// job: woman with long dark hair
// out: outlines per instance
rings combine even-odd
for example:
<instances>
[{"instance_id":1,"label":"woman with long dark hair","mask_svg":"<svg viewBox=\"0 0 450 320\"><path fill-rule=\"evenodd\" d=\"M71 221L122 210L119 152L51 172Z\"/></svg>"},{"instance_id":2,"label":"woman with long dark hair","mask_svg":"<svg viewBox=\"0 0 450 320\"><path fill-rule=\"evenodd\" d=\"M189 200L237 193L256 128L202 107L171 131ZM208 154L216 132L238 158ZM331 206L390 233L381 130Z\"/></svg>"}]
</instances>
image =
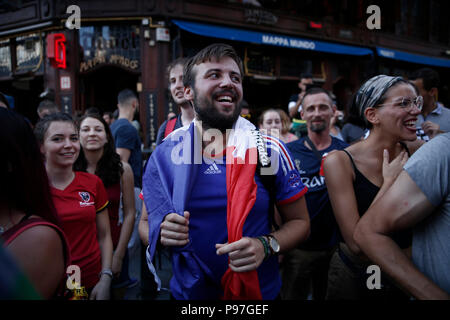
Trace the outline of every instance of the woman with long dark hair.
<instances>
[{"instance_id":1,"label":"woman with long dark hair","mask_svg":"<svg viewBox=\"0 0 450 320\"><path fill-rule=\"evenodd\" d=\"M90 299L108 299L110 295L110 286L113 275L111 270L112 252L112 247L107 206L108 202L107 194L102 182L98 177L89 173L73 171L73 165L78 156L80 148L78 131L75 124L70 115L63 113L55 113L45 117L38 122L35 128L35 134L41 145L40 149L45 159L45 164L51 187L51 191L56 210L61 221L61 225L67 237L71 249L72 263L79 266L81 273L81 286L85 287Z\"/></svg>"},{"instance_id":2,"label":"woman with long dark hair","mask_svg":"<svg viewBox=\"0 0 450 320\"><path fill-rule=\"evenodd\" d=\"M28 277L41 297L46 298L54 297L63 281L67 266L70 262L69 251L64 235L59 226L59 221L53 204L46 172L42 162L38 144L29 125L22 116L4 108L0 108L0 148L2 152L0 159L0 238L7 249Z\"/></svg>"},{"instance_id":3,"label":"woman with long dark hair","mask_svg":"<svg viewBox=\"0 0 450 320\"><path fill-rule=\"evenodd\" d=\"M329 273L327 299L351 299L378 298L382 299L403 298L402 293L392 283L384 282L383 289L370 291L367 285L367 268L372 264L363 254L353 238L356 225L360 218L374 202L386 192L401 171L408 158L421 144L417 141L415 123L423 105L423 100L414 86L402 78L379 75L367 80L357 92L353 100L353 108L358 111L361 118L370 132L367 138L352 145L343 150L329 154L324 162L325 179L334 213L339 226L343 240L331 261ZM406 232L395 235L398 244L406 250L411 244L411 233Z\"/></svg>"},{"instance_id":4,"label":"woman with long dark hair","mask_svg":"<svg viewBox=\"0 0 450 320\"><path fill-rule=\"evenodd\" d=\"M134 181L133 172L129 164L120 160L120 156L116 153L113 138L108 125L100 115L96 114L89 114L84 116L78 121L81 147L80 154L74 165L74 170L87 172L97 175L103 181L108 195L108 199L110 204L108 209L113 247L112 271L114 276L112 285L114 297L120 299L123 294L122 289L131 284L131 280L128 275L128 259L127 246L133 230L135 216L134 191ZM123 200L123 224L119 220L119 210L121 197Z\"/></svg>"}]
</instances>

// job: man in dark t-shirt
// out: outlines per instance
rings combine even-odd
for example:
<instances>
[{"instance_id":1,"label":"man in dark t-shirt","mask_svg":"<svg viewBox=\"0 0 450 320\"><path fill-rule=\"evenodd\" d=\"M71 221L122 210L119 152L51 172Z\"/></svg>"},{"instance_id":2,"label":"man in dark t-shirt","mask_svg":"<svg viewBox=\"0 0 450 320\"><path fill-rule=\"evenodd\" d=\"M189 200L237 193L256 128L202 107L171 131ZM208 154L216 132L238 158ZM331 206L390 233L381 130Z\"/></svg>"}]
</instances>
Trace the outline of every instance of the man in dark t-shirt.
<instances>
[{"instance_id":1,"label":"man in dark t-shirt","mask_svg":"<svg viewBox=\"0 0 450 320\"><path fill-rule=\"evenodd\" d=\"M296 141L289 143L287 146L302 177L302 183L308 187L306 199L311 225L311 232L309 238L298 247L287 253L283 260L283 277L282 298L287 299L306 299L310 293L311 281L313 290L312 295L314 300L323 300L326 292L328 265L339 236L339 230L335 220L325 183L325 179L321 173L322 158L334 150L339 150L348 147L347 143L330 136L329 128L331 119L336 109L328 92L321 88L313 88L306 91L303 101L303 105L301 113L302 119L306 120L308 135Z\"/></svg>"},{"instance_id":2,"label":"man in dark t-shirt","mask_svg":"<svg viewBox=\"0 0 450 320\"><path fill-rule=\"evenodd\" d=\"M111 130L115 143L116 151L120 156L122 161L128 162L132 168L134 176L134 186L140 188L141 186L142 164L141 141L138 132L131 122L139 106L138 100L134 93L130 90L127 89L120 92L118 98L119 117L111 126Z\"/></svg>"}]
</instances>

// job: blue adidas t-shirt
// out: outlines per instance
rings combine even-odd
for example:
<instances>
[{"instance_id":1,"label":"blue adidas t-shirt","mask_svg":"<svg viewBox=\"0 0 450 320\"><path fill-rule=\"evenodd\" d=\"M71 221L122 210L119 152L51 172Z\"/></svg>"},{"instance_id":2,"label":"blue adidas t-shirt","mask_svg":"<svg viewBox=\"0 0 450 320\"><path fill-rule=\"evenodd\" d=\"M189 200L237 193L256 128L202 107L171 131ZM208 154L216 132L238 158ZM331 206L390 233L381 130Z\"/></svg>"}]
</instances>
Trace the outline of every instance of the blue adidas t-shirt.
<instances>
[{"instance_id":1,"label":"blue adidas t-shirt","mask_svg":"<svg viewBox=\"0 0 450 320\"><path fill-rule=\"evenodd\" d=\"M330 202L324 177L320 175L321 162L317 157L314 152L305 146L305 138L302 138L286 145L291 153L294 160L295 164L301 175L302 182L308 187L308 191L306 195L306 199L308 210L310 216L311 230L309 238L299 246L300 249L321 250L330 248L336 244L339 238L339 231ZM339 139L332 137L332 141L329 147L318 151L322 157L334 150L342 150L349 146L347 143Z\"/></svg>"},{"instance_id":2,"label":"blue adidas t-shirt","mask_svg":"<svg viewBox=\"0 0 450 320\"><path fill-rule=\"evenodd\" d=\"M195 182L186 210L190 212L189 231L192 248L198 257L207 264L213 275L213 279L209 279L211 299L218 299L224 295L221 286L221 279L228 267L228 255L217 256L215 245L219 243L226 243L228 238L227 227L226 163L225 157L218 160L205 159L199 166ZM277 155L276 164L278 168L275 181L276 187L276 203L281 204L293 202L306 193L306 189L301 182L300 176L291 159L285 146L280 141L271 139L268 143L268 155ZM243 236L254 237L265 235L271 232L269 221L269 193L264 187L259 176L255 174L255 181L257 185L257 196L255 204L244 223ZM273 299L278 296L281 286L278 265L278 256L273 256L267 260L263 262L257 270L263 299ZM174 276L171 281L172 294L177 299L182 299L181 290Z\"/></svg>"}]
</instances>

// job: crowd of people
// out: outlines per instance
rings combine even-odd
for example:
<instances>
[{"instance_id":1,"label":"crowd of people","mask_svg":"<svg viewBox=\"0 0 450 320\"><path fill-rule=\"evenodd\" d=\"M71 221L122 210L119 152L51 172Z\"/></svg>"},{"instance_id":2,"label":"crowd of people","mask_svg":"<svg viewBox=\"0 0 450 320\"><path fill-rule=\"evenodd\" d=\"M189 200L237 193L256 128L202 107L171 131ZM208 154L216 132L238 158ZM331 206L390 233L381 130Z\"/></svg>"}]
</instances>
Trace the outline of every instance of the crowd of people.
<instances>
[{"instance_id":1,"label":"crowd of people","mask_svg":"<svg viewBox=\"0 0 450 320\"><path fill-rule=\"evenodd\" d=\"M59 299L126 299L126 290L139 284L140 299L159 299L164 291L165 299L188 300L381 300L450 299L450 277L447 271L450 261L450 110L437 101L439 75L429 68L419 70L409 79L396 76L376 75L367 80L356 90L345 118L332 93L315 84L311 74L302 74L299 83L300 92L292 97L287 110L267 108L255 119L250 104L243 100L243 63L232 46L218 43L207 46L191 57L177 59L167 67L168 89L179 113L168 117L158 130L156 146L148 160L143 162L139 125L133 122L139 107L139 99L133 91L125 89L118 94L116 115L89 107L84 115L75 119L49 100L42 101L36 110L40 119L33 129L27 120L10 109L5 95L0 94L0 145L5 152L0 159L0 237L4 251L0 257L29 280L22 296L15 294L13 285L0 277L0 297ZM368 281L373 265L381 270L371 286Z\"/></svg>"}]
</instances>

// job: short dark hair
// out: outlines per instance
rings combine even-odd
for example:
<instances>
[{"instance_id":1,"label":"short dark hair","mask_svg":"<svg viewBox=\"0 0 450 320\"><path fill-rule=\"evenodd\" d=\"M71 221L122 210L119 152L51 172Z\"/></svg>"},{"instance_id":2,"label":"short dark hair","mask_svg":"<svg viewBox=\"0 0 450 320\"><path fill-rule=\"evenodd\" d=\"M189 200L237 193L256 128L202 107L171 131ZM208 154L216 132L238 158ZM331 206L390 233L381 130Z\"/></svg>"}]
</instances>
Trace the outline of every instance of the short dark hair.
<instances>
[{"instance_id":1,"label":"short dark hair","mask_svg":"<svg viewBox=\"0 0 450 320\"><path fill-rule=\"evenodd\" d=\"M185 65L188 61L188 58L182 57L181 57L174 60L168 64L166 69L167 75L167 79L170 80L170 73L172 69L178 65L184 66L183 67L183 71Z\"/></svg>"},{"instance_id":2,"label":"short dark hair","mask_svg":"<svg viewBox=\"0 0 450 320\"><path fill-rule=\"evenodd\" d=\"M410 80L414 80L421 79L423 80L423 85L424 89L428 91L432 89L433 87L438 88L440 83L440 79L439 75L435 70L428 68L422 68L420 69L415 71L410 78Z\"/></svg>"},{"instance_id":3,"label":"short dark hair","mask_svg":"<svg viewBox=\"0 0 450 320\"><path fill-rule=\"evenodd\" d=\"M308 95L313 95L323 93L327 95L330 100L332 106L334 104L333 99L329 91L324 89L320 87L312 87L306 91L303 97L302 102L303 104L303 102Z\"/></svg>"},{"instance_id":4,"label":"short dark hair","mask_svg":"<svg viewBox=\"0 0 450 320\"><path fill-rule=\"evenodd\" d=\"M129 103L131 99L136 99L137 101L137 97L136 95L132 90L128 89L123 89L125 90L120 91L118 95L118 104L123 105Z\"/></svg>"},{"instance_id":5,"label":"short dark hair","mask_svg":"<svg viewBox=\"0 0 450 320\"><path fill-rule=\"evenodd\" d=\"M193 71L193 67L200 64L213 59L219 60L224 57L228 57L234 60L238 66L242 77L244 74L242 61L235 51L233 47L227 44L220 43L216 43L208 46L199 51L196 55L190 58L187 62L184 67L183 78L183 83L185 87L193 87L195 84L195 74Z\"/></svg>"},{"instance_id":6,"label":"short dark hair","mask_svg":"<svg viewBox=\"0 0 450 320\"><path fill-rule=\"evenodd\" d=\"M58 106L53 101L48 99L43 99L39 104L37 108L37 112L40 112L44 110L51 110L55 112L58 112L59 110Z\"/></svg>"},{"instance_id":7,"label":"short dark hair","mask_svg":"<svg viewBox=\"0 0 450 320\"><path fill-rule=\"evenodd\" d=\"M45 135L49 127L52 122L67 122L71 123L74 127L76 130L76 126L74 121L71 115L70 114L61 112L56 112L58 113L54 113L47 115L39 121L36 125L34 129L34 133L39 143L42 145L44 141Z\"/></svg>"}]
</instances>

